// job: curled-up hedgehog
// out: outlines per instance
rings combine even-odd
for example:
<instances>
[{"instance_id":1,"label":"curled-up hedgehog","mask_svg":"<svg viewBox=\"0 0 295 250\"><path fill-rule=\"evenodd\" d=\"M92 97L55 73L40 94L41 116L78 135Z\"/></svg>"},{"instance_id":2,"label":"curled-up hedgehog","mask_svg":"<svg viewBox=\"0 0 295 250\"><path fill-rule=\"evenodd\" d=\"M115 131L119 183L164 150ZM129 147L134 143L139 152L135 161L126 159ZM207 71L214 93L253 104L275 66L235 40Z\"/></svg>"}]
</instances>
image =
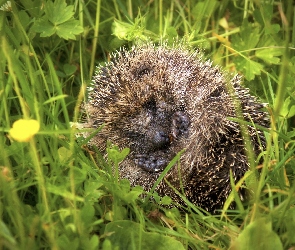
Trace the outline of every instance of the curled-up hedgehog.
<instances>
[{"instance_id":1,"label":"curled-up hedgehog","mask_svg":"<svg viewBox=\"0 0 295 250\"><path fill-rule=\"evenodd\" d=\"M132 186L141 185L147 192L151 189L157 179L165 168L178 152L185 149L180 158L180 167L176 165L166 174L165 179L178 190L186 196L189 201L209 211L221 209L231 190L230 177L230 169L236 182L242 177L249 168L242 135L239 123L228 117L237 117L235 100L239 100L243 118L250 123L268 127L267 113L263 111L264 105L258 102L256 98L250 95L248 90L240 85L241 77L237 75L232 77L209 61L204 60L199 51L191 51L182 45L171 47L164 44L157 46L150 44L136 45L129 50L123 49L117 52L109 63L98 68L89 92L89 98L84 107L88 115L88 126L96 128L104 123L103 129L90 142L104 151L107 139L121 148L130 147L130 154L119 166L120 178L127 178ZM256 129L254 125L248 125L247 129L251 139L254 151L257 155L265 145L265 139L262 131ZM169 186L166 181L162 180L155 190L162 196L167 195L171 197L177 202L182 203L181 199Z\"/></svg>"}]
</instances>

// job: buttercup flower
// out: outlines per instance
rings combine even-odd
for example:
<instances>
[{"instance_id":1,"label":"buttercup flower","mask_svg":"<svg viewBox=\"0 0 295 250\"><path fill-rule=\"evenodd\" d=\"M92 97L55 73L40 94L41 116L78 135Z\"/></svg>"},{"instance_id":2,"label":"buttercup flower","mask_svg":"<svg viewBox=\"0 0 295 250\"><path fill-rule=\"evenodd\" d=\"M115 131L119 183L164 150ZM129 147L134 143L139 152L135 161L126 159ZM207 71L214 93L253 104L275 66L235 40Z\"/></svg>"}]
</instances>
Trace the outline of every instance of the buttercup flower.
<instances>
[{"instance_id":1,"label":"buttercup flower","mask_svg":"<svg viewBox=\"0 0 295 250\"><path fill-rule=\"evenodd\" d=\"M19 119L13 123L12 127L9 132L10 136L15 140L21 142L27 142L39 131L40 125L38 121L33 119L27 120L23 119Z\"/></svg>"}]
</instances>

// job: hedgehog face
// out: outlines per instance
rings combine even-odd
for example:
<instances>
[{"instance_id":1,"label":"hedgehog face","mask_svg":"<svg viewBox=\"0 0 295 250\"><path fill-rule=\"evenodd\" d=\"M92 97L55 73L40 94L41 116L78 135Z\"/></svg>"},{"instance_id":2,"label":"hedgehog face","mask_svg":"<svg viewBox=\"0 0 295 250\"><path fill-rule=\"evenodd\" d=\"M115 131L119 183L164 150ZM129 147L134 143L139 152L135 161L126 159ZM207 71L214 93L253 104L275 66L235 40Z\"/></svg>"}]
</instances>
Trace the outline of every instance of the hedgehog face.
<instances>
[{"instance_id":1,"label":"hedgehog face","mask_svg":"<svg viewBox=\"0 0 295 250\"><path fill-rule=\"evenodd\" d=\"M177 147L181 139L188 137L189 132L190 119L188 114L185 109L174 100L173 94L169 92L169 87L166 92L161 90L159 86L163 87L167 87L167 81L164 86L163 79L150 73L152 72L145 67L136 71L135 81L132 82L132 91L124 101L120 96L114 98L117 100L113 105L111 117L117 117L120 119L112 121L109 125L109 129L113 131L109 134L121 134L125 141L124 147L128 147L132 150L129 157L134 163L134 165L148 172L159 172L163 170L180 149Z\"/></svg>"},{"instance_id":2,"label":"hedgehog face","mask_svg":"<svg viewBox=\"0 0 295 250\"><path fill-rule=\"evenodd\" d=\"M150 99L143 103L139 113L132 117L130 117L128 122L123 122L126 124L130 124L130 126L125 127L122 132L128 139L129 145L136 165L148 172L158 172L162 170L176 154L173 149L179 140L183 137L187 137L189 129L190 120L185 111L174 110L172 106L163 101L157 102L155 98L151 97Z\"/></svg>"}]
</instances>

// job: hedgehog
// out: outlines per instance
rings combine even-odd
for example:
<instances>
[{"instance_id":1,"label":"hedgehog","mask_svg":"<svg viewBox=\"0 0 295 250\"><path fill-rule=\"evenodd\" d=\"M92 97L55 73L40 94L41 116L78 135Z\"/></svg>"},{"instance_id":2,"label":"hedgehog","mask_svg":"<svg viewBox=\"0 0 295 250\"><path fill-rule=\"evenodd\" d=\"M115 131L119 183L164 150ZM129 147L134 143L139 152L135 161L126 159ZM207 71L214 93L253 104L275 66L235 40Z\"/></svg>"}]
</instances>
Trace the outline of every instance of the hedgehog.
<instances>
[{"instance_id":1,"label":"hedgehog","mask_svg":"<svg viewBox=\"0 0 295 250\"><path fill-rule=\"evenodd\" d=\"M171 46L164 44L157 45L150 43L134 45L130 50L123 48L113 54L111 61L104 65L98 66L91 85L88 90L88 101L83 105L88 117L87 126L94 128L104 125L101 131L89 143L98 147L101 151L105 151L107 140L122 148L129 148L130 152L126 159L119 165L119 174L121 179L129 179L131 186L141 185L148 193L169 163L179 152L183 151L177 164L168 171L155 190L161 196L169 196L178 204L183 204L183 201L175 189L195 205L211 212L221 209L231 191L230 174L231 169L235 182L239 181L249 169L249 164L239 122L229 117L238 117L236 101L238 100L243 119L248 122L247 129L255 153L259 154L265 148L265 139L263 131L257 129L255 124L265 127L269 127L268 116L264 104L259 102L257 98L251 95L248 89L241 86L241 78L238 74L232 75L218 66L213 66L211 60L206 60L200 50L194 50L183 44Z\"/></svg>"}]
</instances>

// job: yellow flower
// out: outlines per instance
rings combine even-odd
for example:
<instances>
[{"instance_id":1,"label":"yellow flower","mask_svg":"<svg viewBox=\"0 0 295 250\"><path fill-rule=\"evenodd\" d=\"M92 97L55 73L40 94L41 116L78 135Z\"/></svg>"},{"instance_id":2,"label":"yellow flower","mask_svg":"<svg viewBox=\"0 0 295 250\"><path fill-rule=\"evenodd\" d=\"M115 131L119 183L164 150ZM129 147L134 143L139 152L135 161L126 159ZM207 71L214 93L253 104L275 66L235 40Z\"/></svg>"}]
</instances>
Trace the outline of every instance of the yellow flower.
<instances>
[{"instance_id":1,"label":"yellow flower","mask_svg":"<svg viewBox=\"0 0 295 250\"><path fill-rule=\"evenodd\" d=\"M9 132L10 136L15 140L21 142L27 142L39 131L40 125L38 121L36 120L30 119L32 120L19 119L13 123L12 127Z\"/></svg>"}]
</instances>

